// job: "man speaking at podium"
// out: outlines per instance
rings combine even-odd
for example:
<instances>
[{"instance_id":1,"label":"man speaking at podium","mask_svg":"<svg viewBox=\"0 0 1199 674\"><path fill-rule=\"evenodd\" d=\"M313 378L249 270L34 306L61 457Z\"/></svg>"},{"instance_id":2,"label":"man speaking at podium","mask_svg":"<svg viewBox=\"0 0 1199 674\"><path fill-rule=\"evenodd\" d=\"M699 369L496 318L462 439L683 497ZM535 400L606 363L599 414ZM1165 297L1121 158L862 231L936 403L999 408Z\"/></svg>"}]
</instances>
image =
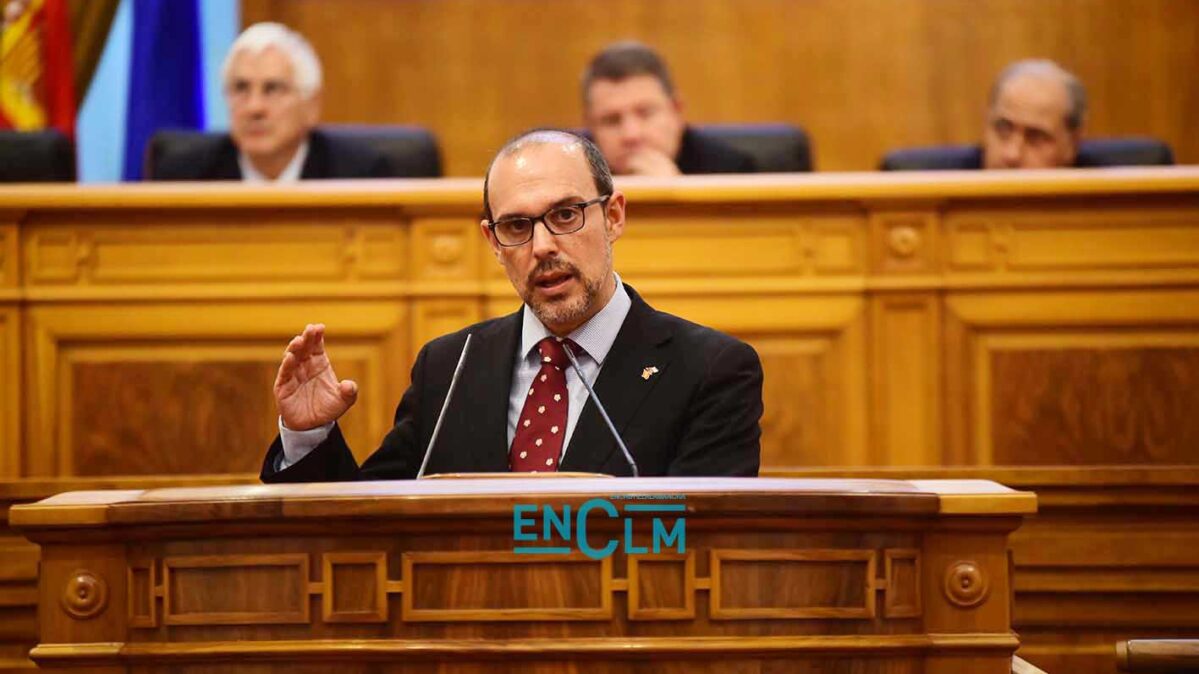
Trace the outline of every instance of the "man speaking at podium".
<instances>
[{"instance_id":1,"label":"man speaking at podium","mask_svg":"<svg viewBox=\"0 0 1199 674\"><path fill-rule=\"evenodd\" d=\"M625 228L626 199L613 185L610 169L596 146L579 136L559 131L532 131L508 143L494 158L484 181L484 216L480 229L524 303L519 311L433 340L422 348L411 371L411 382L396 411L395 424L378 449L359 468L335 422L357 399L357 383L337 379L324 345L324 325L310 325L288 345L274 386L281 434L268 450L260 477L266 482L292 482L414 478L428 455L424 473L568 471L628 475L658 476L755 476L759 467L763 372L754 349L733 337L650 308L613 270L613 245Z\"/></svg>"}]
</instances>

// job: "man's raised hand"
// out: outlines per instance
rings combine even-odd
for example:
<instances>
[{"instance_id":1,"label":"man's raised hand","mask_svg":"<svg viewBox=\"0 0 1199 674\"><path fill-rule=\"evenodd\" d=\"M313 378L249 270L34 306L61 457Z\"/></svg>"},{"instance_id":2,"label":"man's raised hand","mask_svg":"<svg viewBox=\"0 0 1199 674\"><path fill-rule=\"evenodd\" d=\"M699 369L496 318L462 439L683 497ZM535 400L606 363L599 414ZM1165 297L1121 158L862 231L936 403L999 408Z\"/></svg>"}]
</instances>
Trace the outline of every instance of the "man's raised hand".
<instances>
[{"instance_id":1,"label":"man's raised hand","mask_svg":"<svg viewBox=\"0 0 1199 674\"><path fill-rule=\"evenodd\" d=\"M338 380L325 351L324 342L325 325L321 324L308 324L300 335L293 338L286 349L274 386L277 408L285 426L293 430L307 430L327 424L338 419L354 404L358 391L357 384L351 380Z\"/></svg>"}]
</instances>

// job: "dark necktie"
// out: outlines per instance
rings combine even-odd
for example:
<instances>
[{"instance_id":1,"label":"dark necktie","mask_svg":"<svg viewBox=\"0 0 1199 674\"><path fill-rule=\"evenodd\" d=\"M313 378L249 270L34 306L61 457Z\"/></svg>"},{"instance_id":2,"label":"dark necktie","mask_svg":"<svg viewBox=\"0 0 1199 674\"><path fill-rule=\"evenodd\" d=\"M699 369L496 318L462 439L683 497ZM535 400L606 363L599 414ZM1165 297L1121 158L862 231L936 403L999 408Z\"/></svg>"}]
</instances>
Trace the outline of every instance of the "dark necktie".
<instances>
[{"instance_id":1,"label":"dark necktie","mask_svg":"<svg viewBox=\"0 0 1199 674\"><path fill-rule=\"evenodd\" d=\"M570 365L564 351L564 344L574 345L568 340L564 342L548 336L537 344L541 367L532 382L519 418L509 455L510 469L514 472L558 471L568 416L569 399L566 383L566 369Z\"/></svg>"}]
</instances>

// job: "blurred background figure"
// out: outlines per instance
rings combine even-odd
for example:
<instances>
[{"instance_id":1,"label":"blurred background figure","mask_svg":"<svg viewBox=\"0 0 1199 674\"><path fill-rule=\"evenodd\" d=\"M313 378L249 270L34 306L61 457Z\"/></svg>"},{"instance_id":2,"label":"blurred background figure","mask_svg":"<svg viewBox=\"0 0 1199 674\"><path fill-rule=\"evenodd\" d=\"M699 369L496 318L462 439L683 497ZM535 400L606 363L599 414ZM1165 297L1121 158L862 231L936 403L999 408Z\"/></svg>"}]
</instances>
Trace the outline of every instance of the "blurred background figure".
<instances>
[{"instance_id":1,"label":"blurred background figure","mask_svg":"<svg viewBox=\"0 0 1199 674\"><path fill-rule=\"evenodd\" d=\"M1039 168L1058 168L1074 166L1087 111L1087 91L1079 79L1053 61L1041 59L1029 59L1016 62L1006 67L997 78L991 89L986 123L983 136L984 167L988 169Z\"/></svg>"},{"instance_id":2,"label":"blurred background figure","mask_svg":"<svg viewBox=\"0 0 1199 674\"><path fill-rule=\"evenodd\" d=\"M676 91L665 63L655 51L640 42L624 41L610 45L594 56L582 75L581 90L586 126L615 173L657 176L714 173L748 173L756 170L752 157L715 139L698 135L685 122L683 101Z\"/></svg>"},{"instance_id":3,"label":"blurred background figure","mask_svg":"<svg viewBox=\"0 0 1199 674\"><path fill-rule=\"evenodd\" d=\"M241 180L249 182L278 181L287 182L303 179L385 177L396 175L388 159L368 146L332 137L315 129L320 117L322 77L321 63L311 45L299 34L278 23L266 22L250 26L232 44L222 68L223 91L229 112L230 130L226 135L189 142L166 152L156 161L153 180Z\"/></svg>"}]
</instances>

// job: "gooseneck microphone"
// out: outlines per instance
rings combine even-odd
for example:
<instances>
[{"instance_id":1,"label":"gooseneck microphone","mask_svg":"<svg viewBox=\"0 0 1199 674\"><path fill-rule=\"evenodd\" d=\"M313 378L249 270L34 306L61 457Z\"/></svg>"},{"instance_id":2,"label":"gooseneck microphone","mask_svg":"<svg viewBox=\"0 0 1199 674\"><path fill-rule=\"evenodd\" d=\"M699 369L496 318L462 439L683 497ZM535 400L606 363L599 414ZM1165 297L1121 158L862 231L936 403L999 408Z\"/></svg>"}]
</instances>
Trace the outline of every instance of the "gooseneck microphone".
<instances>
[{"instance_id":1,"label":"gooseneck microphone","mask_svg":"<svg viewBox=\"0 0 1199 674\"><path fill-rule=\"evenodd\" d=\"M423 478L434 445L438 436L451 399L462 372L470 343L473 335L469 332L465 341L445 398L431 436L425 451L421 465L416 477L418 479Z\"/></svg>"},{"instance_id":2,"label":"gooseneck microphone","mask_svg":"<svg viewBox=\"0 0 1199 674\"><path fill-rule=\"evenodd\" d=\"M639 470L632 456L591 385L585 377L569 344L563 342L564 350L576 374L587 390L616 442L621 450L626 461L631 468L633 477L639 477Z\"/></svg>"}]
</instances>

